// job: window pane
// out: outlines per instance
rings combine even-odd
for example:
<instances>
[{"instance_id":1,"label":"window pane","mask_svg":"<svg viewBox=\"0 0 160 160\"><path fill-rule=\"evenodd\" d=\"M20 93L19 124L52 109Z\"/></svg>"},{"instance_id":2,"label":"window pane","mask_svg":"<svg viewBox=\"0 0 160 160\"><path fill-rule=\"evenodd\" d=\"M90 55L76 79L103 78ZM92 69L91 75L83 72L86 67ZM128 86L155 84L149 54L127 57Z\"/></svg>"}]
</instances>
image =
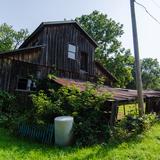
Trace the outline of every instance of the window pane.
<instances>
[{"instance_id":1,"label":"window pane","mask_svg":"<svg viewBox=\"0 0 160 160\"><path fill-rule=\"evenodd\" d=\"M76 46L69 44L68 47L68 51L73 52L75 53L76 51Z\"/></svg>"},{"instance_id":2,"label":"window pane","mask_svg":"<svg viewBox=\"0 0 160 160\"><path fill-rule=\"evenodd\" d=\"M25 90L27 89L27 85L28 81L27 79L19 79L18 82L18 88L16 89L20 89Z\"/></svg>"},{"instance_id":3,"label":"window pane","mask_svg":"<svg viewBox=\"0 0 160 160\"><path fill-rule=\"evenodd\" d=\"M68 58L75 59L75 53L71 52L68 52Z\"/></svg>"}]
</instances>

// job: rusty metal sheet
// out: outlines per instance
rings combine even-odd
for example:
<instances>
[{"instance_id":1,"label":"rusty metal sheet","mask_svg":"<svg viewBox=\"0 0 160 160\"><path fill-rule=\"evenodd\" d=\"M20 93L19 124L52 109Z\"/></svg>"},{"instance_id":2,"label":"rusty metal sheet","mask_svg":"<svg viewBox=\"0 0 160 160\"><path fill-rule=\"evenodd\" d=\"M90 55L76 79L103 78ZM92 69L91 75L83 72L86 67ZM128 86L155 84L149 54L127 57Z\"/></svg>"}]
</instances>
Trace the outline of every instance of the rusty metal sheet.
<instances>
[{"instance_id":1,"label":"rusty metal sheet","mask_svg":"<svg viewBox=\"0 0 160 160\"><path fill-rule=\"evenodd\" d=\"M99 94L100 93L103 93L108 92L112 94L113 95L113 99L115 100L122 101L129 101L136 100L137 98L137 91L135 90L119 88L114 88L107 86L103 86L98 89ZM63 86L71 86L73 85L77 87L82 91L84 91L86 87L86 82L84 81L70 79L64 78L58 78L54 79L55 82ZM150 90L152 91L143 91L143 94L144 98L148 97L152 98L153 97L158 97L156 98L160 97L160 91L156 91Z\"/></svg>"}]
</instances>

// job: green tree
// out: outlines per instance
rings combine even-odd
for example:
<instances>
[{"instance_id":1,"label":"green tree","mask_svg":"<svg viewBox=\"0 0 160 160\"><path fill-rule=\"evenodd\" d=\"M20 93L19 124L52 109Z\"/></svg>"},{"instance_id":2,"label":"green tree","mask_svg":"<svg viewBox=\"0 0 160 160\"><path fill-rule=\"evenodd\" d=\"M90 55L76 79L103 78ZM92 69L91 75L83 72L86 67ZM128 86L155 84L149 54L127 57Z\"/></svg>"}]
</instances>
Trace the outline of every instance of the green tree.
<instances>
[{"instance_id":1,"label":"green tree","mask_svg":"<svg viewBox=\"0 0 160 160\"><path fill-rule=\"evenodd\" d=\"M12 27L13 26L8 25L5 23L1 25L0 26L0 52L3 52L15 49L17 49L22 42L28 37L28 30L26 29L20 29L19 31L15 31Z\"/></svg>"},{"instance_id":2,"label":"green tree","mask_svg":"<svg viewBox=\"0 0 160 160\"><path fill-rule=\"evenodd\" d=\"M110 70L111 74L112 72L118 80L118 82L117 86L120 87L126 87L128 83L133 81L134 80L133 77L132 73L133 71L134 61L134 57L131 55L130 50L128 50L122 49L120 52L116 53L114 57L110 57L106 59L105 67Z\"/></svg>"},{"instance_id":3,"label":"green tree","mask_svg":"<svg viewBox=\"0 0 160 160\"><path fill-rule=\"evenodd\" d=\"M93 11L91 14L87 15L82 15L81 17L77 17L76 19L91 37L97 42L99 46L96 51L95 54L95 58L99 61L112 73L113 73L118 80L118 84L116 84L120 87L124 87L133 79L132 75L133 63L134 59L131 55L130 51L123 48L121 43L119 39L123 34L123 27L120 23L116 23L113 19L109 18L106 14L101 13L98 11Z\"/></svg>"},{"instance_id":4,"label":"green tree","mask_svg":"<svg viewBox=\"0 0 160 160\"><path fill-rule=\"evenodd\" d=\"M148 58L144 58L142 61L142 67L141 65L142 71L142 76L143 88L146 89L160 89L160 65L157 59Z\"/></svg>"},{"instance_id":5,"label":"green tree","mask_svg":"<svg viewBox=\"0 0 160 160\"><path fill-rule=\"evenodd\" d=\"M109 18L108 17L106 14L101 13L98 11L93 11L91 14L87 15L82 15L81 17L77 17L76 19L81 25L94 40L98 43L99 47L97 50L96 54L96 58L103 58L104 54L105 56L109 56L109 54L114 53L118 50L121 45L121 42L117 39L122 36L123 32L124 33L122 29L123 25L120 24Z\"/></svg>"},{"instance_id":6,"label":"green tree","mask_svg":"<svg viewBox=\"0 0 160 160\"><path fill-rule=\"evenodd\" d=\"M145 58L141 60L141 69L142 75L143 89L160 89L160 65L157 59L147 58ZM136 76L134 68L132 71L132 74L134 78L127 86L127 88L136 89L136 80L135 82Z\"/></svg>"}]
</instances>

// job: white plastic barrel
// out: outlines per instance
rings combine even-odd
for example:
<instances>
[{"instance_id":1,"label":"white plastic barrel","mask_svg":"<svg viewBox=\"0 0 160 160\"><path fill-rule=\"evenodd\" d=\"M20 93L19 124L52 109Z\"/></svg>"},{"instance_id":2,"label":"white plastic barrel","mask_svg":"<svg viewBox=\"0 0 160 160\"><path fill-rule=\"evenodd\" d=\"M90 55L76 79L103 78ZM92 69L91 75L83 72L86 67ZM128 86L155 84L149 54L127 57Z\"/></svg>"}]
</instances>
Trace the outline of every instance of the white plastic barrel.
<instances>
[{"instance_id":1,"label":"white plastic barrel","mask_svg":"<svg viewBox=\"0 0 160 160\"><path fill-rule=\"evenodd\" d=\"M57 117L54 119L55 127L55 144L60 146L64 146L69 145L72 137L72 133L73 125L74 120L73 117L69 116L59 116L61 117Z\"/></svg>"}]
</instances>

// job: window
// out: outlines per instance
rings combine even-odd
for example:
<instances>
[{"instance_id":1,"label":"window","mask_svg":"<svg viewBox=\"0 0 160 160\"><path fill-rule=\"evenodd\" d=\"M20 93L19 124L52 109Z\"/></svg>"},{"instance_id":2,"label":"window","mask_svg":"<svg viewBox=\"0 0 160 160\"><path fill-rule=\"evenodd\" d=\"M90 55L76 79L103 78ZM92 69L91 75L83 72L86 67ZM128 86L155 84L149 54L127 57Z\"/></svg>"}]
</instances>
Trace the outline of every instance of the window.
<instances>
[{"instance_id":1,"label":"window","mask_svg":"<svg viewBox=\"0 0 160 160\"><path fill-rule=\"evenodd\" d=\"M27 86L28 80L23 78L20 78L18 81L18 85L17 89L26 90L27 88Z\"/></svg>"},{"instance_id":2,"label":"window","mask_svg":"<svg viewBox=\"0 0 160 160\"><path fill-rule=\"evenodd\" d=\"M35 82L34 82L30 79L20 78L18 81L17 89L22 90L26 90L30 91L31 90L35 90L36 89L36 85Z\"/></svg>"},{"instance_id":3,"label":"window","mask_svg":"<svg viewBox=\"0 0 160 160\"><path fill-rule=\"evenodd\" d=\"M88 66L87 68L88 64L88 57L87 53L83 52L81 52L81 56L80 63L81 67L80 65L81 69L82 70L87 71Z\"/></svg>"},{"instance_id":4,"label":"window","mask_svg":"<svg viewBox=\"0 0 160 160\"><path fill-rule=\"evenodd\" d=\"M68 58L73 59L75 60L76 56L76 46L74 45L69 44L68 47Z\"/></svg>"}]
</instances>

